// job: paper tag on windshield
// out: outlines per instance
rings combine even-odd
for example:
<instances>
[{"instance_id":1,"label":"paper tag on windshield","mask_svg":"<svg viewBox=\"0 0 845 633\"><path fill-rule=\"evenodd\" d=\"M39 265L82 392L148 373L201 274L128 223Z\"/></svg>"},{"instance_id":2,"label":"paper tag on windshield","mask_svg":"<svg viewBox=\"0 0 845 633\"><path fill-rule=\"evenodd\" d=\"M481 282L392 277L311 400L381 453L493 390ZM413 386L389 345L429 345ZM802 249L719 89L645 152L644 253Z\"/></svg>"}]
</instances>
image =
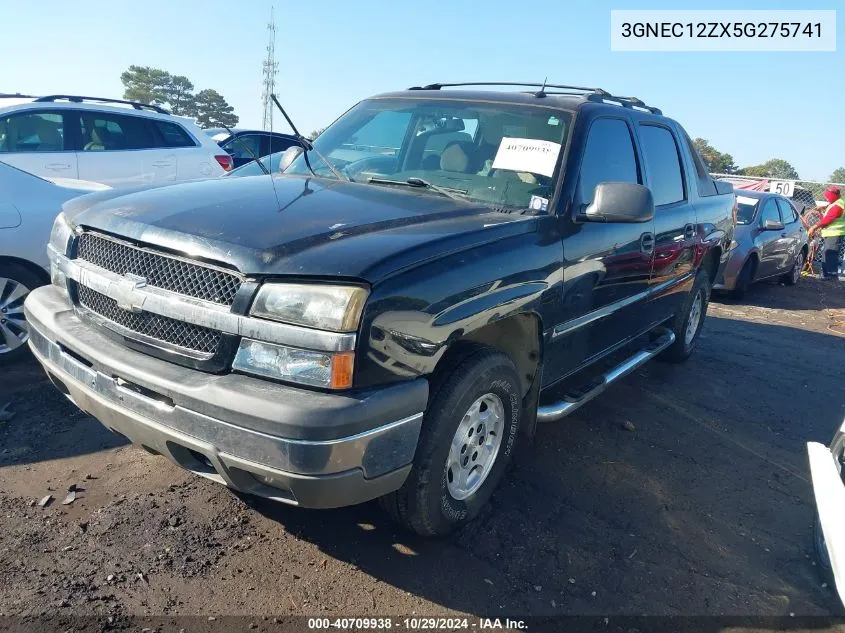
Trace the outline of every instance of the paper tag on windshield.
<instances>
[{"instance_id":1,"label":"paper tag on windshield","mask_svg":"<svg viewBox=\"0 0 845 633\"><path fill-rule=\"evenodd\" d=\"M740 204L744 204L748 205L753 206L757 204L758 200L753 198L737 195L737 202Z\"/></svg>"},{"instance_id":2,"label":"paper tag on windshield","mask_svg":"<svg viewBox=\"0 0 845 633\"><path fill-rule=\"evenodd\" d=\"M492 166L495 169L502 169L520 172L527 172L544 175L549 177L553 175L554 170L561 145L550 141L534 139L503 137Z\"/></svg>"}]
</instances>

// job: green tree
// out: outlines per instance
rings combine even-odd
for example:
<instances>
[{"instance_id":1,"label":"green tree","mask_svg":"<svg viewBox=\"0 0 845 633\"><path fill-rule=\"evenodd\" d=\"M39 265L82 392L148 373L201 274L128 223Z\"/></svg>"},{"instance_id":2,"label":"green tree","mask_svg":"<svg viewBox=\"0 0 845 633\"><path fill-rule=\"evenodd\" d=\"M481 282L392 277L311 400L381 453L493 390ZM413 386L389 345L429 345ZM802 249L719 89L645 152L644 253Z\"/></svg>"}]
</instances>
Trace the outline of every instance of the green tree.
<instances>
[{"instance_id":1,"label":"green tree","mask_svg":"<svg viewBox=\"0 0 845 633\"><path fill-rule=\"evenodd\" d=\"M170 74L163 70L146 66L131 65L128 70L121 74L120 78L125 88L123 98L129 100L150 104L167 104L167 90L171 80Z\"/></svg>"},{"instance_id":2,"label":"green tree","mask_svg":"<svg viewBox=\"0 0 845 633\"><path fill-rule=\"evenodd\" d=\"M841 184L845 184L845 167L839 167L831 174L829 178L829 182Z\"/></svg>"},{"instance_id":3,"label":"green tree","mask_svg":"<svg viewBox=\"0 0 845 633\"><path fill-rule=\"evenodd\" d=\"M694 143L707 167L709 172L713 173L734 174L737 170L733 157L729 154L720 152L710 145L706 139L700 138L695 138Z\"/></svg>"},{"instance_id":4,"label":"green tree","mask_svg":"<svg viewBox=\"0 0 845 633\"><path fill-rule=\"evenodd\" d=\"M197 123L203 128L220 127L226 126L231 127L235 126L239 119L234 113L234 108L227 103L223 96L213 89L204 89L196 94L194 100Z\"/></svg>"},{"instance_id":5,"label":"green tree","mask_svg":"<svg viewBox=\"0 0 845 633\"><path fill-rule=\"evenodd\" d=\"M760 165L743 168L740 173L744 175L762 177L796 180L799 180L799 175L793 166L784 159L774 158Z\"/></svg>"},{"instance_id":6,"label":"green tree","mask_svg":"<svg viewBox=\"0 0 845 633\"><path fill-rule=\"evenodd\" d=\"M174 114L182 116L195 116L195 97L193 93L194 85L188 78L184 76L175 75L169 77L169 80L163 91L163 95L164 99Z\"/></svg>"},{"instance_id":7,"label":"green tree","mask_svg":"<svg viewBox=\"0 0 845 633\"><path fill-rule=\"evenodd\" d=\"M313 141L315 139L326 129L324 126L323 128L319 128L313 131L306 137Z\"/></svg>"}]
</instances>

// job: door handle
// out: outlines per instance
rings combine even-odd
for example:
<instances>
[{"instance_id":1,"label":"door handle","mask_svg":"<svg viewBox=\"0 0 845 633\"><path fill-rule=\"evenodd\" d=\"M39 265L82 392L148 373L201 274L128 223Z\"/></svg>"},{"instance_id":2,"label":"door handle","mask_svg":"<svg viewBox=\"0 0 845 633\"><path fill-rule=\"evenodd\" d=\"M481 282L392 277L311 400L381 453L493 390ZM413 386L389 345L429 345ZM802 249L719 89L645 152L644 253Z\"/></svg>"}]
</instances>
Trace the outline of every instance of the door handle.
<instances>
[{"instance_id":1,"label":"door handle","mask_svg":"<svg viewBox=\"0 0 845 633\"><path fill-rule=\"evenodd\" d=\"M173 165L172 161L156 161L152 163L153 168L154 167L167 167Z\"/></svg>"},{"instance_id":2,"label":"door handle","mask_svg":"<svg viewBox=\"0 0 845 633\"><path fill-rule=\"evenodd\" d=\"M650 254L654 252L655 244L655 238L654 234L650 233L643 233L640 239L640 251L646 254Z\"/></svg>"},{"instance_id":3,"label":"door handle","mask_svg":"<svg viewBox=\"0 0 845 633\"><path fill-rule=\"evenodd\" d=\"M56 170L69 169L71 164L61 163L51 163L46 165L45 164L45 168L52 170Z\"/></svg>"},{"instance_id":4,"label":"door handle","mask_svg":"<svg viewBox=\"0 0 845 633\"><path fill-rule=\"evenodd\" d=\"M684 236L686 240L691 240L695 237L696 233L696 229L695 225L690 223L685 225L684 230Z\"/></svg>"}]
</instances>

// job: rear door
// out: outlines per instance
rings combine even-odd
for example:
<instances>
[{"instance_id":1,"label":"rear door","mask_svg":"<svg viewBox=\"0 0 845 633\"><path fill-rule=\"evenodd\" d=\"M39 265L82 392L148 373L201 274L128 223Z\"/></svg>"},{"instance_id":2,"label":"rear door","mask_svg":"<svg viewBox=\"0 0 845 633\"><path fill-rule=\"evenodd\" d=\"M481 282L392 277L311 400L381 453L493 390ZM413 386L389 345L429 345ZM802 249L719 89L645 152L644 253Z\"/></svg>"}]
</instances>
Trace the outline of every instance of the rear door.
<instances>
[{"instance_id":1,"label":"rear door","mask_svg":"<svg viewBox=\"0 0 845 633\"><path fill-rule=\"evenodd\" d=\"M769 197L764 200L760 209L758 223L755 228L756 234L755 239L760 255L756 278L768 277L778 273L783 266L783 260L785 256L784 238L785 230L768 230L764 229L767 219L780 223L781 219L780 213L775 197Z\"/></svg>"},{"instance_id":2,"label":"rear door","mask_svg":"<svg viewBox=\"0 0 845 633\"><path fill-rule=\"evenodd\" d=\"M786 198L777 198L777 202L784 227L784 242L785 254L781 269L785 272L792 270L796 257L802 248L804 228L798 217L797 211L795 209Z\"/></svg>"},{"instance_id":3,"label":"rear door","mask_svg":"<svg viewBox=\"0 0 845 633\"><path fill-rule=\"evenodd\" d=\"M14 113L0 115L0 160L20 169L44 178L68 178L75 179L79 177L73 137L66 124L66 110L44 110L26 109Z\"/></svg>"},{"instance_id":4,"label":"rear door","mask_svg":"<svg viewBox=\"0 0 845 633\"><path fill-rule=\"evenodd\" d=\"M678 311L692 281L696 250L699 240L696 229L696 212L689 195L689 183L682 165L681 153L679 140L670 126L650 120L638 123L638 134L644 161L647 186L652 190L655 206L655 249L650 284L650 290L653 296L649 308L654 323L667 319Z\"/></svg>"},{"instance_id":5,"label":"rear door","mask_svg":"<svg viewBox=\"0 0 845 633\"><path fill-rule=\"evenodd\" d=\"M607 223L579 222L575 219L579 211L592 202L596 186L603 182L619 182L642 183L641 159L634 142L630 119L621 116L600 116L588 123L588 130L573 141L572 152L581 159L573 205L573 212L562 219L564 262L564 293L562 301L560 321L555 327L544 376L547 380L563 377L637 333L645 326L648 316L643 308L647 297L654 243L654 221L643 223Z\"/></svg>"},{"instance_id":6,"label":"rear door","mask_svg":"<svg viewBox=\"0 0 845 633\"><path fill-rule=\"evenodd\" d=\"M81 137L81 148L78 154L79 178L99 182L117 188L148 183L161 178L164 174L156 170L160 168L167 170L167 166L157 167L154 163L167 160L158 149L151 129L145 117L85 109L75 111Z\"/></svg>"}]
</instances>

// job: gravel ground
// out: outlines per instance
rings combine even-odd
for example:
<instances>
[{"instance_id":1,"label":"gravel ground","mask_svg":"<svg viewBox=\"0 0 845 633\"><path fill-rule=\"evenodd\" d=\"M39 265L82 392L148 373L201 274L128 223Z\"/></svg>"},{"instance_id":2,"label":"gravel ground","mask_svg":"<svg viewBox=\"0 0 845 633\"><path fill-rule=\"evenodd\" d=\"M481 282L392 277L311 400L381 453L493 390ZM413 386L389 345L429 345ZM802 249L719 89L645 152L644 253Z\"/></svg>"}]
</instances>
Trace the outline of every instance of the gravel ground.
<instances>
[{"instance_id":1,"label":"gravel ground","mask_svg":"<svg viewBox=\"0 0 845 633\"><path fill-rule=\"evenodd\" d=\"M532 451L513 469L481 517L459 533L444 540L423 540L397 531L374 503L333 511L307 511L237 495L120 441L61 397L33 361L2 370L0 401L15 415L0 424L0 615L61 614L106 616L198 614L216 616L469 614L474 616L579 614L822 615L838 612L837 601L813 562L811 532L813 506L805 455L806 440L828 441L845 414L842 384L845 353L845 285L808 279L792 289L775 284L757 285L742 304L716 298L694 357L682 367L650 363L564 422L542 426ZM37 503L48 494L53 500L43 508ZM76 499L63 505L71 488Z\"/></svg>"}]
</instances>

